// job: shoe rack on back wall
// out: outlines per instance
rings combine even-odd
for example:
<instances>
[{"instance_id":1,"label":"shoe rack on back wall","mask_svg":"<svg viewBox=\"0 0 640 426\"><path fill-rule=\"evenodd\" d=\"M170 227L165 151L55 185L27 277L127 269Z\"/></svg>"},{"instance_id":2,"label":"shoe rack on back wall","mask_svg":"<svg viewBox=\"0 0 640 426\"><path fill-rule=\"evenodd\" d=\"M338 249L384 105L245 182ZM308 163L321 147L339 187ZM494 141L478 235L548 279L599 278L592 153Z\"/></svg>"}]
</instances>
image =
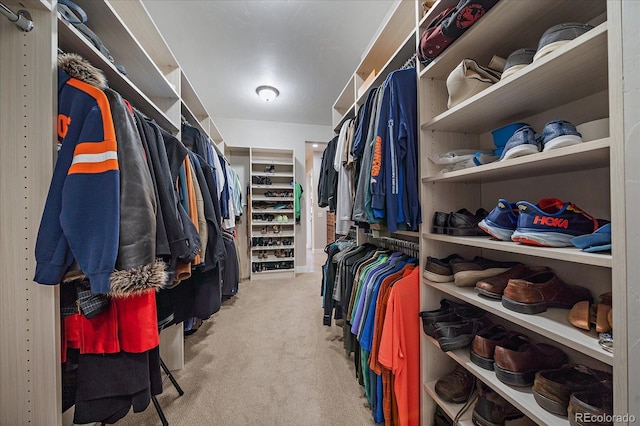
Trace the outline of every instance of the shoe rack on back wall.
<instances>
[{"instance_id":1,"label":"shoe rack on back wall","mask_svg":"<svg viewBox=\"0 0 640 426\"><path fill-rule=\"evenodd\" d=\"M281 276L295 276L295 225L294 192L295 163L293 150L285 150L250 148L250 187L249 212L251 236L251 279L267 278L272 279Z\"/></svg>"},{"instance_id":2,"label":"shoe rack on back wall","mask_svg":"<svg viewBox=\"0 0 640 426\"><path fill-rule=\"evenodd\" d=\"M622 39L620 2L556 0L522 1L500 0L488 13L432 62L419 68L419 87L421 142L421 202L423 214L421 257L423 269L428 256L441 259L456 253L467 260L478 256L504 262L519 262L531 267L549 267L563 282L587 288L596 303L600 295L612 291L615 338L613 353L603 350L594 327L589 331L579 329L568 322L569 309L551 308L536 314L521 313L506 308L500 300L481 297L474 287L457 286L454 282L437 283L424 277L421 288L421 307L423 311L439 309L441 299L468 303L485 311L489 320L528 337L533 342L553 345L566 354L568 360L614 374L614 413L628 413L629 370L627 364L625 222L618 209L625 204L625 193L615 188L624 177L620 154L623 150L620 76L622 64L618 47ZM435 212L455 212L464 208L473 213L482 208L491 211L501 198L510 202L527 201L535 205L542 199L551 197L573 203L594 217L612 221L615 245L612 253L587 253L575 247L542 247L495 239L488 236L457 235L431 229ZM427 157L457 149L493 149L492 130L513 122L529 123L538 134L549 121L561 119L578 124L610 116L610 136L562 148L446 173ZM462 366L525 415L527 420L543 425L569 425L568 417L551 414L535 401L531 386L514 386L503 383L493 371L483 369L471 361L469 346L444 353L435 339L422 332L422 424L431 424L437 404L453 417L462 405L445 403L434 390L436 381L456 365ZM536 47L541 36L549 27L566 22L588 23L594 28L485 90L448 109L447 76L466 57L487 65L494 55L505 57L518 48Z\"/></svg>"}]
</instances>

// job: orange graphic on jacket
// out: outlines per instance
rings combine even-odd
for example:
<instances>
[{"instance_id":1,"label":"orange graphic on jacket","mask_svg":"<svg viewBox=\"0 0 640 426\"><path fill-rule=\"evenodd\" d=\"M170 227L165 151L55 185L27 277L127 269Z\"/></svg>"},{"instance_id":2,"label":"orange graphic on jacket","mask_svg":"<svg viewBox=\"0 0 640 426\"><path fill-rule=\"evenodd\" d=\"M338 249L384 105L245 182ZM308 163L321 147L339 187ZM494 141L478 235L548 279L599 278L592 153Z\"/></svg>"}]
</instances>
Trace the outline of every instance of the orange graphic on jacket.
<instances>
[{"instance_id":1,"label":"orange graphic on jacket","mask_svg":"<svg viewBox=\"0 0 640 426\"><path fill-rule=\"evenodd\" d=\"M374 155L372 165L371 174L371 178L379 176L381 168L382 160L382 141L380 136L376 136L376 140L374 148Z\"/></svg>"}]
</instances>

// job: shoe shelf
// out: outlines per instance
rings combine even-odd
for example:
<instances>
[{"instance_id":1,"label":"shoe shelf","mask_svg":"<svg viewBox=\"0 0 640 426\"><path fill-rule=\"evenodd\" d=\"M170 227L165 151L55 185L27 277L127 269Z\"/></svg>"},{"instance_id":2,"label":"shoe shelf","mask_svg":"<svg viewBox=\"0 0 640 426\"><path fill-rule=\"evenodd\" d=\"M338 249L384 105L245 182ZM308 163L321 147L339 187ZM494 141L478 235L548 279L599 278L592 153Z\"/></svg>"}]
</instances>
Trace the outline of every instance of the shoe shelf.
<instances>
[{"instance_id":1,"label":"shoe shelf","mask_svg":"<svg viewBox=\"0 0 640 426\"><path fill-rule=\"evenodd\" d=\"M270 246L255 246L250 249L253 251L274 250L288 249L292 249L296 247L293 245L272 245Z\"/></svg>"},{"instance_id":2,"label":"shoe shelf","mask_svg":"<svg viewBox=\"0 0 640 426\"><path fill-rule=\"evenodd\" d=\"M59 17L58 22L58 47L68 53L76 53L88 60L91 64L104 72L110 87L119 93L133 105L150 118L154 119L161 127L173 134L177 134L179 130L178 125L156 104L164 98L166 103L179 103L179 96L166 80L160 71L156 68L147 75L153 75L159 78L139 78L135 84L129 79L133 77L134 68L130 70L129 64L125 62L120 62L120 55L116 59L116 63L124 65L127 69L127 76L121 74L112 63L99 52L76 28ZM163 83L157 84L156 80L162 77ZM105 45L109 46L103 37L99 34ZM82 4L83 10L86 5ZM151 83L145 84L146 80Z\"/></svg>"},{"instance_id":3,"label":"shoe shelf","mask_svg":"<svg viewBox=\"0 0 640 426\"><path fill-rule=\"evenodd\" d=\"M293 189L293 187L289 184L281 184L263 185L253 184L250 186L254 189Z\"/></svg>"},{"instance_id":4,"label":"shoe shelf","mask_svg":"<svg viewBox=\"0 0 640 426\"><path fill-rule=\"evenodd\" d=\"M250 176L261 177L286 177L293 178L293 175L294 176L292 172L277 172L273 173L267 172L263 172L253 171ZM289 184L288 188L292 188L291 184L290 186Z\"/></svg>"},{"instance_id":5,"label":"shoe shelf","mask_svg":"<svg viewBox=\"0 0 640 426\"><path fill-rule=\"evenodd\" d=\"M294 259L293 257L289 257L281 258L274 256L268 256L270 257L266 258L259 259L255 257L252 257L251 261L255 263L265 263L272 262L289 261L293 261Z\"/></svg>"},{"instance_id":6,"label":"shoe shelf","mask_svg":"<svg viewBox=\"0 0 640 426\"><path fill-rule=\"evenodd\" d=\"M257 196L253 196L252 201L271 201L275 202L282 201L292 201L295 199L292 197L271 197Z\"/></svg>"},{"instance_id":7,"label":"shoe shelf","mask_svg":"<svg viewBox=\"0 0 640 426\"><path fill-rule=\"evenodd\" d=\"M483 369L475 364L470 360L469 347L446 352L447 355L457 362L508 401L523 413L531 420L540 425L549 426L569 426L568 419L555 415L545 410L536 403L531 387L513 387L505 384L498 380L493 371ZM440 351L438 341L423 333L421 334Z\"/></svg>"},{"instance_id":8,"label":"shoe shelf","mask_svg":"<svg viewBox=\"0 0 640 426\"><path fill-rule=\"evenodd\" d=\"M295 236L293 232L283 232L277 233L269 232L265 234L259 233L252 233L251 236L252 238L267 237L272 237L270 238L279 237L286 237L290 238Z\"/></svg>"},{"instance_id":9,"label":"shoe shelf","mask_svg":"<svg viewBox=\"0 0 640 426\"><path fill-rule=\"evenodd\" d=\"M280 273L285 272L290 272L294 270L294 268L280 268L278 269L268 270L252 272L252 274L259 275L264 275Z\"/></svg>"},{"instance_id":10,"label":"shoe shelf","mask_svg":"<svg viewBox=\"0 0 640 426\"><path fill-rule=\"evenodd\" d=\"M449 402L444 400L436 393L435 388L436 380L423 385L426 393L436 402L450 418L452 421L457 416L458 412L462 409L465 404L463 403L458 404ZM463 413L458 422L457 425L462 426L473 426L472 416L474 404L470 404L472 405ZM476 397L473 394L472 398Z\"/></svg>"},{"instance_id":11,"label":"shoe shelf","mask_svg":"<svg viewBox=\"0 0 640 426\"><path fill-rule=\"evenodd\" d=\"M520 117L530 115L532 111L545 111L606 90L607 86L607 61L601 59L607 57L607 23L605 22L524 68L513 76L499 82L421 125L421 129L448 132L465 132L477 134L493 130L498 124L513 121ZM504 3L518 6L537 2L527 2L513 1ZM493 8L486 16L493 15ZM478 22L483 24L484 18ZM449 72L456 66L452 65ZM470 31L464 35L474 33Z\"/></svg>"},{"instance_id":12,"label":"shoe shelf","mask_svg":"<svg viewBox=\"0 0 640 426\"><path fill-rule=\"evenodd\" d=\"M578 329L569 323L567 318L569 309L550 308L545 312L533 315L523 314L509 310L502 305L501 301L482 297L475 291L475 287L459 287L452 283L436 283L423 278L423 283L452 296L479 307L490 313L550 339L609 365L613 365L613 354L602 349L598 342L598 337L594 330L590 332Z\"/></svg>"},{"instance_id":13,"label":"shoe shelf","mask_svg":"<svg viewBox=\"0 0 640 426\"><path fill-rule=\"evenodd\" d=\"M472 58L482 65L487 65L494 54L506 58L510 53L522 47L536 48L540 37L551 26L565 22L588 22L606 11L606 3L602 1L594 1L572 0L568 1L546 0L527 1L515 0L501 0L484 16L423 70L419 75L439 80L445 80L453 69L472 52ZM595 57L606 66L606 55Z\"/></svg>"},{"instance_id":14,"label":"shoe shelf","mask_svg":"<svg viewBox=\"0 0 640 426\"><path fill-rule=\"evenodd\" d=\"M295 222L293 220L282 222L284 221L277 221L273 220L275 221L252 221L252 226L260 226L281 225L293 225Z\"/></svg>"},{"instance_id":15,"label":"shoe shelf","mask_svg":"<svg viewBox=\"0 0 640 426\"><path fill-rule=\"evenodd\" d=\"M267 159L253 158L252 160L252 164L261 165L271 165L278 166L276 165L292 166L293 162L292 161L282 160L275 160Z\"/></svg>"},{"instance_id":16,"label":"shoe shelf","mask_svg":"<svg viewBox=\"0 0 640 426\"><path fill-rule=\"evenodd\" d=\"M448 402L442 399L435 391L435 385L436 381L435 381L424 384L424 390L443 410L453 421L459 411L464 405L464 403L458 404ZM458 421L457 426L470 426L474 425L472 418L475 403L471 403L471 405L462 415ZM535 426L536 423L529 419L529 418L525 416L519 419L511 420L506 421L504 425L507 426Z\"/></svg>"},{"instance_id":17,"label":"shoe shelf","mask_svg":"<svg viewBox=\"0 0 640 426\"><path fill-rule=\"evenodd\" d=\"M576 171L608 167L610 160L609 156L610 138L604 138L553 150L511 159L501 162L496 162L451 172L443 173L423 178L423 182L454 183L484 183L501 181Z\"/></svg>"},{"instance_id":18,"label":"shoe shelf","mask_svg":"<svg viewBox=\"0 0 640 426\"><path fill-rule=\"evenodd\" d=\"M540 247L525 245L514 242L496 240L488 236L461 237L438 234L424 233L423 237L430 240L494 250L506 252L559 260L588 265L610 268L612 267L612 255L608 254L590 253L584 252L577 248L569 247L558 248L548 247Z\"/></svg>"},{"instance_id":19,"label":"shoe shelf","mask_svg":"<svg viewBox=\"0 0 640 426\"><path fill-rule=\"evenodd\" d=\"M293 213L293 209L253 209L252 212L253 214L276 213Z\"/></svg>"}]
</instances>

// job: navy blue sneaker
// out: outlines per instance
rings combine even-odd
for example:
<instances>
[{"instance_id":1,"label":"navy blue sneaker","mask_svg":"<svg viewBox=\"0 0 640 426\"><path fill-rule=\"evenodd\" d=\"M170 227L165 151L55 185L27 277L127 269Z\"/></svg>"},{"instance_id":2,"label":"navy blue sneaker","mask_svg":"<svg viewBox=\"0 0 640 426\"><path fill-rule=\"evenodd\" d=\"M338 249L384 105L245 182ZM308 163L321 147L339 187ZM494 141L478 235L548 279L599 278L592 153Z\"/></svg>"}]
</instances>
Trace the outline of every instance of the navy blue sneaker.
<instances>
[{"instance_id":1,"label":"navy blue sneaker","mask_svg":"<svg viewBox=\"0 0 640 426\"><path fill-rule=\"evenodd\" d=\"M499 240L507 241L511 241L511 237L513 233L517 228L519 211L517 206L514 202L513 204L504 199L499 199L498 203L489 214L489 215L479 222L478 227L488 234Z\"/></svg>"},{"instance_id":2,"label":"navy blue sneaker","mask_svg":"<svg viewBox=\"0 0 640 426\"><path fill-rule=\"evenodd\" d=\"M541 135L537 138L542 145L544 152L551 150L573 145L578 144L582 142L582 136L573 124L564 120L555 120L546 124Z\"/></svg>"},{"instance_id":3,"label":"navy blue sneaker","mask_svg":"<svg viewBox=\"0 0 640 426\"><path fill-rule=\"evenodd\" d=\"M516 202L519 209L518 225L511 237L513 241L536 246L561 247L572 246L571 239L577 236L593 233L599 226L598 220L582 210L574 204L570 202L563 203L560 199L548 198L540 200L537 206L525 201Z\"/></svg>"},{"instance_id":4,"label":"navy blue sneaker","mask_svg":"<svg viewBox=\"0 0 640 426\"><path fill-rule=\"evenodd\" d=\"M531 126L527 125L515 131L514 134L510 137L505 146L499 161L503 161L510 158L514 158L539 152L539 145L535 136L535 132Z\"/></svg>"}]
</instances>

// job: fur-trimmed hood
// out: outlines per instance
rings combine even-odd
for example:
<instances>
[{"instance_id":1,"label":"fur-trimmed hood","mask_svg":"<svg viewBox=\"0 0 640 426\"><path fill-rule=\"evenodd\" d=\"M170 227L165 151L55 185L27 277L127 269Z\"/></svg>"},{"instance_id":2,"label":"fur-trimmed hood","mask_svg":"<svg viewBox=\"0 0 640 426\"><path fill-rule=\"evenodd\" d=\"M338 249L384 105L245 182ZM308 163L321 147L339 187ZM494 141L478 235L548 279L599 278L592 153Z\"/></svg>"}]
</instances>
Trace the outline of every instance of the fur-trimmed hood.
<instances>
[{"instance_id":1,"label":"fur-trimmed hood","mask_svg":"<svg viewBox=\"0 0 640 426\"><path fill-rule=\"evenodd\" d=\"M113 272L110 277L110 290L107 296L121 298L134 295L138 295L150 289L159 290L165 288L169 277L166 271L168 265L160 260L155 261L157 262L126 270ZM88 278L80 269L78 264L75 261L62 279L65 283Z\"/></svg>"},{"instance_id":2,"label":"fur-trimmed hood","mask_svg":"<svg viewBox=\"0 0 640 426\"><path fill-rule=\"evenodd\" d=\"M106 89L108 86L107 80L102 70L99 69L90 64L86 59L79 55L74 53L62 53L58 55L58 67L72 77L84 82L92 85L102 90Z\"/></svg>"}]
</instances>

